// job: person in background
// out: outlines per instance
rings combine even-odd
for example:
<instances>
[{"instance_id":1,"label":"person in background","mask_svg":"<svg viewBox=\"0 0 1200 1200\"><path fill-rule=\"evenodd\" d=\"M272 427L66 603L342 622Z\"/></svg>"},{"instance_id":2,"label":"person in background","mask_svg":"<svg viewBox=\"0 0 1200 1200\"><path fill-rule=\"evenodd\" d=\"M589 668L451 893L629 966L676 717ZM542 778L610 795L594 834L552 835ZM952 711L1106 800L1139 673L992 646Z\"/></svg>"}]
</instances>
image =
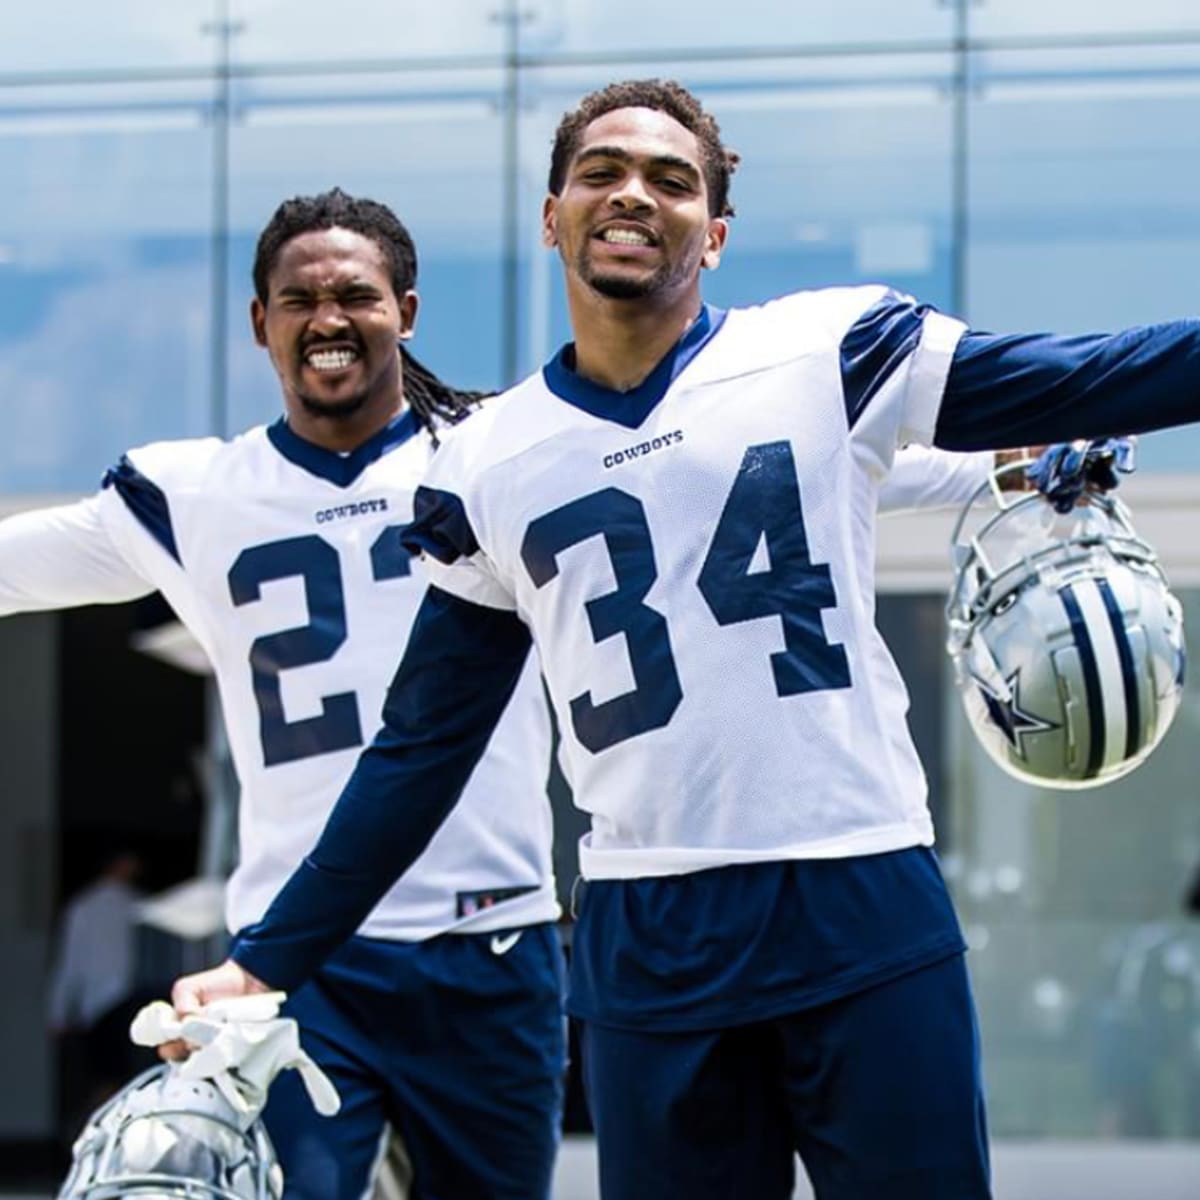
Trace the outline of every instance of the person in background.
<instances>
[{"instance_id":1,"label":"person in background","mask_svg":"<svg viewBox=\"0 0 1200 1200\"><path fill-rule=\"evenodd\" d=\"M68 1108L93 1108L123 1084L140 1063L153 1061L130 1043L128 1029L131 1018L145 997L138 992L136 949L137 905L142 896L136 885L142 872L142 859L133 849L122 847L107 853L95 878L72 897L64 911L48 991L48 1027L55 1038L72 1040L80 1049L84 1094Z\"/></svg>"},{"instance_id":2,"label":"person in background","mask_svg":"<svg viewBox=\"0 0 1200 1200\"><path fill-rule=\"evenodd\" d=\"M424 590L423 571L399 542L417 487L445 431L471 412L481 396L446 385L409 352L418 309L416 249L408 232L388 206L336 189L283 202L262 230L255 255L251 329L278 376L282 415L236 437L163 442L132 449L110 469L98 494L72 505L25 513L0 522L0 614L133 599L160 590L214 667L239 784L239 860L225 891L229 930L254 924L318 831L382 713L412 699L387 685ZM559 1130L565 1059L562 966L547 789L551 727L535 663L506 691L512 702L486 756L469 777L465 803L410 877L364 915L343 954L288 998L283 1014L297 1020L303 1046L340 1091L342 1110L330 1119L316 1113L294 1071L275 1080L264 1116L286 1178L286 1200L356 1200L368 1191L392 1129L405 1143L417 1195L496 1200L537 1200L548 1195ZM122 970L100 946L80 945L88 961L118 977ZM111 888L104 903L125 903Z\"/></svg>"}]
</instances>

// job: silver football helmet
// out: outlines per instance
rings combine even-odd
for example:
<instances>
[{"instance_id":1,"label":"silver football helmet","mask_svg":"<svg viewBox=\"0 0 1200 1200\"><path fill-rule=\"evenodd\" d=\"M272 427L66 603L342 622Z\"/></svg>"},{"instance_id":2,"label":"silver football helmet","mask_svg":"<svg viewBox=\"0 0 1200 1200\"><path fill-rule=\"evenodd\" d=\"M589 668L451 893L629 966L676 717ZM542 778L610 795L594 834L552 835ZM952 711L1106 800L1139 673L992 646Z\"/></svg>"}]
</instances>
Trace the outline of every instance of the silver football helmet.
<instances>
[{"instance_id":1,"label":"silver football helmet","mask_svg":"<svg viewBox=\"0 0 1200 1200\"><path fill-rule=\"evenodd\" d=\"M957 573L948 603L949 649L969 723L989 754L1006 772L1024 781L1052 788L1089 788L1118 779L1144 761L1170 727L1182 695L1185 655L1181 606L1170 590L1153 548L1135 533L1127 509L1111 493L1095 493L1065 513L1057 512L1040 493L1008 490L1029 463L1020 460L997 469L960 513L950 543Z\"/></svg>"},{"instance_id":2,"label":"silver football helmet","mask_svg":"<svg viewBox=\"0 0 1200 1200\"><path fill-rule=\"evenodd\" d=\"M137 1197L141 1200L281 1200L284 1179L261 1121L243 1119L222 1091L210 1080L181 1078L174 1065L152 1068L129 1083L94 1113L74 1144L72 1168L58 1195L59 1200L114 1200Z\"/></svg>"}]
</instances>

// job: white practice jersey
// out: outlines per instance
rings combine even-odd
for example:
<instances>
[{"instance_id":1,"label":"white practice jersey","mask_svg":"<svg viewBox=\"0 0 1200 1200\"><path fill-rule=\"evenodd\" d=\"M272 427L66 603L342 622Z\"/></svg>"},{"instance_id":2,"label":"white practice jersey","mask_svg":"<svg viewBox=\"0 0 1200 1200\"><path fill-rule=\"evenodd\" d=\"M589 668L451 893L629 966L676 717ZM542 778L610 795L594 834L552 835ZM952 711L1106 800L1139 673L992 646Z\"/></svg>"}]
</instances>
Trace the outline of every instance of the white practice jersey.
<instances>
[{"instance_id":1,"label":"white practice jersey","mask_svg":"<svg viewBox=\"0 0 1200 1200\"><path fill-rule=\"evenodd\" d=\"M593 819L580 851L586 877L630 877L678 873L738 862L870 854L933 841L925 782L906 724L907 692L873 621L876 505L899 446L930 443L961 324L875 286L795 294L753 309L705 313L672 354L635 393L617 394L575 376L563 354L451 434L426 480L431 511L423 538L433 584L478 604L515 610L531 628L563 734L562 761L578 803Z\"/></svg>"},{"instance_id":2,"label":"white practice jersey","mask_svg":"<svg viewBox=\"0 0 1200 1200\"><path fill-rule=\"evenodd\" d=\"M254 923L315 842L356 760L379 726L383 700L426 585L422 565L400 546L399 529L412 518L412 496L432 456L431 442L407 413L350 456L339 456L300 440L281 422L233 438L163 442L130 452L108 476L103 491L79 504L26 514L0 524L0 613L127 599L159 589L213 662L242 795L239 818L240 860L226 891L230 929ZM552 736L534 655L460 802L418 861L374 910L359 932L375 937L418 941L452 929L473 932L556 919L558 912L551 862L551 817L546 792Z\"/></svg>"}]
</instances>

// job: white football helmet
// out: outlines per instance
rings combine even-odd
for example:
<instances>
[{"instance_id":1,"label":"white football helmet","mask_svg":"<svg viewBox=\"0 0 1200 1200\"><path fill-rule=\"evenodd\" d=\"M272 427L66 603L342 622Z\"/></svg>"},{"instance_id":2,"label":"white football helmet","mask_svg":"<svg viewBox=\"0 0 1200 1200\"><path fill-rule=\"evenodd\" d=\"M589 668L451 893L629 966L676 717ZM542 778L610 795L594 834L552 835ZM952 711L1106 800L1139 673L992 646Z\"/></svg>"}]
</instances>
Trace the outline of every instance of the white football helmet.
<instances>
[{"instance_id":1,"label":"white football helmet","mask_svg":"<svg viewBox=\"0 0 1200 1200\"><path fill-rule=\"evenodd\" d=\"M1127 509L1110 493L1093 494L1066 513L1058 513L1039 492L1006 491L1029 464L1021 460L997 469L960 513L950 544L957 573L948 603L949 648L969 723L991 757L1008 773L1024 781L1052 788L1089 788L1118 779L1143 762L1169 728L1181 699L1185 661L1181 605L1172 594L1153 548L1134 532Z\"/></svg>"},{"instance_id":2,"label":"white football helmet","mask_svg":"<svg viewBox=\"0 0 1200 1200\"><path fill-rule=\"evenodd\" d=\"M139 1075L93 1114L74 1145L72 1169L58 1195L59 1200L245 1200L281 1200L284 1180L262 1122L241 1117L224 1094L211 1080L182 1078L175 1066L162 1066Z\"/></svg>"}]
</instances>

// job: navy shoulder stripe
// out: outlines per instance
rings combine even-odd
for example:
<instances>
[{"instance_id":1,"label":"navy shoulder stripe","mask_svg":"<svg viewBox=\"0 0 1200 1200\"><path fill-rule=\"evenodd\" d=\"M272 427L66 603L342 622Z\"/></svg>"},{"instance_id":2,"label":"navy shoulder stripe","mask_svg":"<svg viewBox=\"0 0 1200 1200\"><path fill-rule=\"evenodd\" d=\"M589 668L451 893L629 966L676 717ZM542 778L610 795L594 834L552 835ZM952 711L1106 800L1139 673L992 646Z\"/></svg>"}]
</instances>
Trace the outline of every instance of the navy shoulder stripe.
<instances>
[{"instance_id":1,"label":"navy shoulder stripe","mask_svg":"<svg viewBox=\"0 0 1200 1200\"><path fill-rule=\"evenodd\" d=\"M469 557L478 551L479 545L460 498L451 492L421 485L417 488L414 497L414 520L402 531L401 542L413 554L427 553L448 566L461 557Z\"/></svg>"},{"instance_id":2,"label":"navy shoulder stripe","mask_svg":"<svg viewBox=\"0 0 1200 1200\"><path fill-rule=\"evenodd\" d=\"M160 488L134 466L127 455L122 455L118 463L107 471L102 482L102 488L114 487L129 510L153 538L182 566L174 534L167 498Z\"/></svg>"},{"instance_id":3,"label":"navy shoulder stripe","mask_svg":"<svg viewBox=\"0 0 1200 1200\"><path fill-rule=\"evenodd\" d=\"M919 344L924 316L931 306L919 304L890 290L883 298L860 316L843 337L840 348L841 372L848 425L852 429L874 396Z\"/></svg>"}]
</instances>

